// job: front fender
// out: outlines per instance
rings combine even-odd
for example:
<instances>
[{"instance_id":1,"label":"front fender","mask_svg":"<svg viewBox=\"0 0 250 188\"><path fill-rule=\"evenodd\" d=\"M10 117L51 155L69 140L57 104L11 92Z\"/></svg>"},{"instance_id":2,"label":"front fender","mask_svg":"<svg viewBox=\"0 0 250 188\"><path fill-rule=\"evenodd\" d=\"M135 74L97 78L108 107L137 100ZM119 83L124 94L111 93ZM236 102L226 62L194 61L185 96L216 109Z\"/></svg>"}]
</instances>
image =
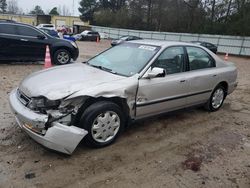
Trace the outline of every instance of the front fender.
<instances>
[{"instance_id":1,"label":"front fender","mask_svg":"<svg viewBox=\"0 0 250 188\"><path fill-rule=\"evenodd\" d=\"M108 83L82 90L78 91L71 95L67 98L64 100L68 100L79 97L90 98L88 97L97 98L101 98L99 97L108 98L112 98L116 97L126 99L128 107L129 107L131 114L132 118L134 116L133 109L134 111L134 106L136 98L138 85L138 75L126 79L120 80L114 82Z\"/></svg>"}]
</instances>

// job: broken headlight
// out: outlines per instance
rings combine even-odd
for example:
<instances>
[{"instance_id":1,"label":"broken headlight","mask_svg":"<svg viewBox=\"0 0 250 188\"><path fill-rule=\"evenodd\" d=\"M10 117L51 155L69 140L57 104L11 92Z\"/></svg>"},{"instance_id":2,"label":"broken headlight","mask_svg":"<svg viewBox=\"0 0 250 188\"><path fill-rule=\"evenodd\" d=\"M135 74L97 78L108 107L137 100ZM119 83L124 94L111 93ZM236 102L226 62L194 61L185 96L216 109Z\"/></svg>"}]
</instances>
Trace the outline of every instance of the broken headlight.
<instances>
[{"instance_id":1,"label":"broken headlight","mask_svg":"<svg viewBox=\"0 0 250 188\"><path fill-rule=\"evenodd\" d=\"M60 100L50 100L44 97L39 97L37 98L31 98L31 100L28 105L28 109L29 108L33 110L49 109L57 108L60 104Z\"/></svg>"}]
</instances>

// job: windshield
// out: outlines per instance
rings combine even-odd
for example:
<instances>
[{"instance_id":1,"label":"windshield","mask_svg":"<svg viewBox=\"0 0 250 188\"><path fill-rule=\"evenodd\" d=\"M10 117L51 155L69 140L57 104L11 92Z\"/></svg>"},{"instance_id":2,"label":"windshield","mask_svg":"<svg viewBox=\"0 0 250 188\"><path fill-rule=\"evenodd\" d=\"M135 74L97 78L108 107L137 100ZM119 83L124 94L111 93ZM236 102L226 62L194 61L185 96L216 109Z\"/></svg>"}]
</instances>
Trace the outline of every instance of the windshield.
<instances>
[{"instance_id":1,"label":"windshield","mask_svg":"<svg viewBox=\"0 0 250 188\"><path fill-rule=\"evenodd\" d=\"M86 30L81 33L82 34L87 34L89 31Z\"/></svg>"},{"instance_id":2,"label":"windshield","mask_svg":"<svg viewBox=\"0 0 250 188\"><path fill-rule=\"evenodd\" d=\"M107 71L125 76L132 76L135 74L140 72L157 52L159 51L160 47L158 46L145 45L141 44L129 43L125 43L120 45L113 47L88 61L87 64L101 69Z\"/></svg>"}]
</instances>

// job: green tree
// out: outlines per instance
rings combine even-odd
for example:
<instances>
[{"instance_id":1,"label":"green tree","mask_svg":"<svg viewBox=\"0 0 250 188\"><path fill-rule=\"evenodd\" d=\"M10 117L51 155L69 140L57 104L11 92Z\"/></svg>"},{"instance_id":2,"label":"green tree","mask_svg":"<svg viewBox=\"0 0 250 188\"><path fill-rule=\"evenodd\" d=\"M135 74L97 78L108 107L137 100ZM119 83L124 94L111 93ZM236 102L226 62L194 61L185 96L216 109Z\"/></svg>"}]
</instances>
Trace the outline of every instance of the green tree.
<instances>
[{"instance_id":1,"label":"green tree","mask_svg":"<svg viewBox=\"0 0 250 188\"><path fill-rule=\"evenodd\" d=\"M111 27L145 30L192 33L220 34L235 35L241 35L250 36L250 10L250 0L81 0L79 10L81 13L81 19L88 20L97 25Z\"/></svg>"},{"instance_id":2,"label":"green tree","mask_svg":"<svg viewBox=\"0 0 250 188\"><path fill-rule=\"evenodd\" d=\"M125 4L126 6L126 1L128 0L99 0L99 4L102 8L107 9L109 9L113 11L111 12L116 12L123 8L124 8Z\"/></svg>"},{"instance_id":3,"label":"green tree","mask_svg":"<svg viewBox=\"0 0 250 188\"><path fill-rule=\"evenodd\" d=\"M57 7L55 7L52 9L51 10L49 13L49 15L59 15L59 13L57 9Z\"/></svg>"},{"instance_id":4,"label":"green tree","mask_svg":"<svg viewBox=\"0 0 250 188\"><path fill-rule=\"evenodd\" d=\"M0 13L5 13L7 9L7 4L6 0L0 0Z\"/></svg>"},{"instance_id":5,"label":"green tree","mask_svg":"<svg viewBox=\"0 0 250 188\"><path fill-rule=\"evenodd\" d=\"M98 8L98 4L97 0L81 0L79 4L80 4L80 5L79 9L78 9L81 14L80 18L84 21L90 21L92 24L94 20L94 13L97 9Z\"/></svg>"},{"instance_id":6,"label":"green tree","mask_svg":"<svg viewBox=\"0 0 250 188\"><path fill-rule=\"evenodd\" d=\"M30 11L30 14L37 15L44 15L45 14L41 7L37 5L38 6L35 6L34 10Z\"/></svg>"}]
</instances>

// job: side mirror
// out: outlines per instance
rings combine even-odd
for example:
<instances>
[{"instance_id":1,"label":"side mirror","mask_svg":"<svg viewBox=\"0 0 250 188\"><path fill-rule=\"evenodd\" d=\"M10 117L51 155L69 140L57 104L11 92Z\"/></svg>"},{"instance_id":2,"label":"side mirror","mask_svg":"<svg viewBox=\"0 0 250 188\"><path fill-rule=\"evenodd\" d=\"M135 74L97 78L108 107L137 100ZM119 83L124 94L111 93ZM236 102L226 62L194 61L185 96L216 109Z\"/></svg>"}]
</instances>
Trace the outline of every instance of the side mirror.
<instances>
[{"instance_id":1,"label":"side mirror","mask_svg":"<svg viewBox=\"0 0 250 188\"><path fill-rule=\"evenodd\" d=\"M166 74L166 72L163 68L155 67L153 68L147 72L145 78L152 79L150 78L160 77L164 77Z\"/></svg>"},{"instance_id":2,"label":"side mirror","mask_svg":"<svg viewBox=\"0 0 250 188\"><path fill-rule=\"evenodd\" d=\"M44 40L46 37L43 35L38 35L37 38L41 40Z\"/></svg>"}]
</instances>

